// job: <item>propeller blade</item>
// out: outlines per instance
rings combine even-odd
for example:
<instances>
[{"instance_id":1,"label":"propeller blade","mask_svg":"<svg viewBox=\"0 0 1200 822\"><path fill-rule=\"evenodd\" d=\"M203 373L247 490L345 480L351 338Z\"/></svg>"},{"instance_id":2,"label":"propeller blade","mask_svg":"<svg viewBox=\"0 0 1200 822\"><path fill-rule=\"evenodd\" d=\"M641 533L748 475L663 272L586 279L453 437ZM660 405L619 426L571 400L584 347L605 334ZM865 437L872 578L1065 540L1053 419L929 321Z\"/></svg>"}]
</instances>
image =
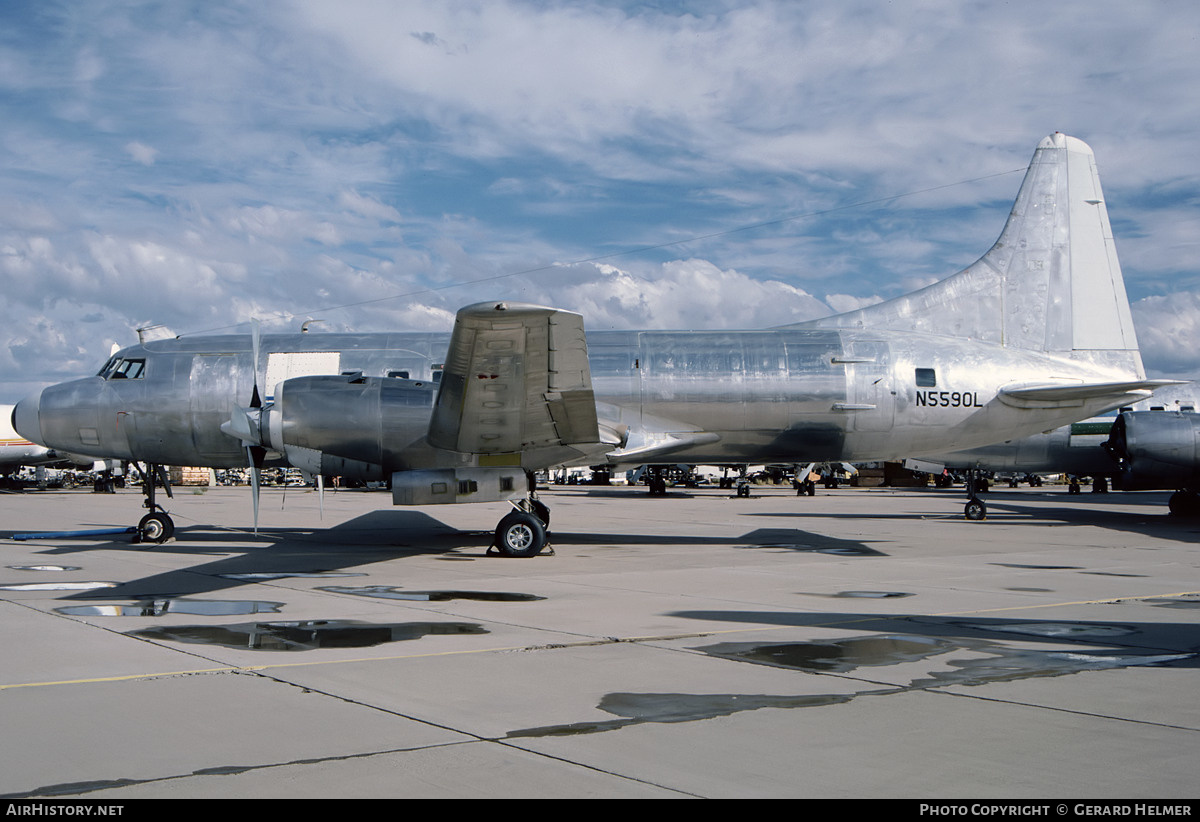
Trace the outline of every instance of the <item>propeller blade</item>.
<instances>
[{"instance_id":1,"label":"propeller blade","mask_svg":"<svg viewBox=\"0 0 1200 822\"><path fill-rule=\"evenodd\" d=\"M258 384L258 373L261 343L261 327L260 323L257 319L253 319L251 324L252 346L252 358L253 388L250 406L252 408L261 408L262 402Z\"/></svg>"},{"instance_id":2,"label":"propeller blade","mask_svg":"<svg viewBox=\"0 0 1200 822\"><path fill-rule=\"evenodd\" d=\"M318 492L319 504L319 518L323 521L323 496L324 490L323 475L319 473L316 476L316 483Z\"/></svg>"}]
</instances>

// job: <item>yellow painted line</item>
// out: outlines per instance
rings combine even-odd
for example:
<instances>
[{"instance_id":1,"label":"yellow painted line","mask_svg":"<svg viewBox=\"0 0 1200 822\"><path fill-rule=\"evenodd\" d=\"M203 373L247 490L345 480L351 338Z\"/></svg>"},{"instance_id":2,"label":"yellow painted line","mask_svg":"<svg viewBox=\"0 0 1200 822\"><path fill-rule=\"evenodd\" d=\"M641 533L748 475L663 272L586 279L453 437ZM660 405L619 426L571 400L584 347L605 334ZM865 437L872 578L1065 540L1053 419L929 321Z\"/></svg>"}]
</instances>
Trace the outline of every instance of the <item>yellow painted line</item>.
<instances>
[{"instance_id":1,"label":"yellow painted line","mask_svg":"<svg viewBox=\"0 0 1200 822\"><path fill-rule=\"evenodd\" d=\"M1198 595L1200 591L1187 591L1183 592L1135 596L1122 596L1104 599L1074 601L1057 603L1037 604L958 612L951 612L928 615L931 616L961 616L975 614L995 613L1016 610L1027 610L1076 605L1107 604L1122 601L1140 600Z\"/></svg>"},{"instance_id":2,"label":"yellow painted line","mask_svg":"<svg viewBox=\"0 0 1200 822\"><path fill-rule=\"evenodd\" d=\"M325 665L388 661L468 654L523 650L532 646L510 646L467 650L346 659L327 660L258 665L242 665L160 672L151 672L118 676L52 681L8 684L0 685L0 690L64 685L127 681L200 674L240 672L253 672L277 669L307 667ZM578 643L578 645L598 644L595 640ZM554 647L567 647L571 644L563 644Z\"/></svg>"}]
</instances>

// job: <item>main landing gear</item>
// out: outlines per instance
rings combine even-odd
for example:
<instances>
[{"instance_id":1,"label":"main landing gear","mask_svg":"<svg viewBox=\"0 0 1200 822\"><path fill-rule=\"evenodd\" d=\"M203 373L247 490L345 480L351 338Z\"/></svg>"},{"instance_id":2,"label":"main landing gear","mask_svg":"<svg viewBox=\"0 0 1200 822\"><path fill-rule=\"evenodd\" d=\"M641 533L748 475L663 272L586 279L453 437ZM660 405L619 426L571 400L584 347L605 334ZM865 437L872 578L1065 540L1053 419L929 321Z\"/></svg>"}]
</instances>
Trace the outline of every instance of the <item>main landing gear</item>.
<instances>
[{"instance_id":1,"label":"main landing gear","mask_svg":"<svg viewBox=\"0 0 1200 822\"><path fill-rule=\"evenodd\" d=\"M160 483L169 498L173 497L168 479L162 466L147 463L145 471L138 463L132 463L142 479L142 489L146 498L142 506L150 510L139 522L134 542L147 542L162 544L173 536L175 528L173 520L161 506L156 503L155 483Z\"/></svg>"},{"instance_id":2,"label":"main landing gear","mask_svg":"<svg viewBox=\"0 0 1200 822\"><path fill-rule=\"evenodd\" d=\"M986 488L986 481L976 476L976 470L967 470L966 486L968 494L968 500L964 509L964 515L967 520L979 521L986 518L986 505L977 495L977 490L980 482Z\"/></svg>"},{"instance_id":3,"label":"main landing gear","mask_svg":"<svg viewBox=\"0 0 1200 822\"><path fill-rule=\"evenodd\" d=\"M502 518L496 529L492 546L501 556L520 558L535 557L548 546L547 531L550 519L550 512L548 506L536 498L536 488L534 476L529 474L529 497L514 503L514 510Z\"/></svg>"},{"instance_id":4,"label":"main landing gear","mask_svg":"<svg viewBox=\"0 0 1200 822\"><path fill-rule=\"evenodd\" d=\"M648 466L646 482L649 496L667 496L667 482L664 468L660 466Z\"/></svg>"}]
</instances>

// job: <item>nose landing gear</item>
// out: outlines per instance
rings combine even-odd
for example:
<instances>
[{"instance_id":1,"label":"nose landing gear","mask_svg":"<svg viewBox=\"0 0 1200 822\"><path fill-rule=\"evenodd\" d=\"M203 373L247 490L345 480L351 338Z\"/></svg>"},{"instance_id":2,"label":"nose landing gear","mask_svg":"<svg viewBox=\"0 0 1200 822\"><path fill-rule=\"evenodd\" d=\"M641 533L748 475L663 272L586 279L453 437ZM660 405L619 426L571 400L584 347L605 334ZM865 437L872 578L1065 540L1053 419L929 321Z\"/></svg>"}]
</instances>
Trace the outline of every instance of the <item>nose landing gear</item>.
<instances>
[{"instance_id":1,"label":"nose landing gear","mask_svg":"<svg viewBox=\"0 0 1200 822\"><path fill-rule=\"evenodd\" d=\"M966 484L968 495L968 500L964 509L964 515L967 520L980 521L986 518L986 505L977 495L977 490L981 490L986 487L986 481L978 477L975 470L968 470Z\"/></svg>"},{"instance_id":2,"label":"nose landing gear","mask_svg":"<svg viewBox=\"0 0 1200 822\"><path fill-rule=\"evenodd\" d=\"M132 463L142 479L142 489L146 499L142 505L150 511L139 521L134 543L145 542L161 544L172 538L175 528L173 521L164 508L156 503L156 483L160 483L169 498L173 498L170 488L169 480L162 466L147 463L145 470L137 463Z\"/></svg>"}]
</instances>

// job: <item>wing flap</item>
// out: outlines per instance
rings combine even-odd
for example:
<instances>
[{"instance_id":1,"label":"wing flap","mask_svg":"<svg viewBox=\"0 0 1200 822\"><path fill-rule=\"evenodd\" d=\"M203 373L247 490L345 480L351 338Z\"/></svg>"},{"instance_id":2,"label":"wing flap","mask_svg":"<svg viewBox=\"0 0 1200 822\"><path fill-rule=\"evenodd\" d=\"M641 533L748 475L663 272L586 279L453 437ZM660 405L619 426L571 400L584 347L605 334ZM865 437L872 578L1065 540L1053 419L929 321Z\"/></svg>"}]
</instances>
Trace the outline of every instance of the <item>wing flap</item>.
<instances>
[{"instance_id":1,"label":"wing flap","mask_svg":"<svg viewBox=\"0 0 1200 822\"><path fill-rule=\"evenodd\" d=\"M540 306L515 303L480 303L459 310L428 435L428 442L437 448L480 456L538 453L538 462L545 462L556 450L600 441L582 317L573 313Z\"/></svg>"}]
</instances>

